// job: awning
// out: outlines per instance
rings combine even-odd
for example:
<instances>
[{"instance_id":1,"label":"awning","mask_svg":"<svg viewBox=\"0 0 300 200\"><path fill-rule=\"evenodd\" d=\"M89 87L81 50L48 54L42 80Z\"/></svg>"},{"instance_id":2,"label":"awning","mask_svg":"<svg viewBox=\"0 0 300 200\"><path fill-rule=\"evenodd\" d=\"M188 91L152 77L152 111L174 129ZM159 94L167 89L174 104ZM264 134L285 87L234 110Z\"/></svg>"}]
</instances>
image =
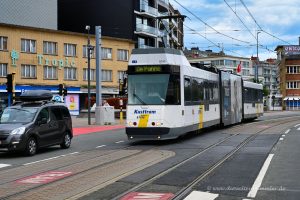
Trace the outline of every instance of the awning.
<instances>
[{"instance_id":1,"label":"awning","mask_svg":"<svg viewBox=\"0 0 300 200\"><path fill-rule=\"evenodd\" d=\"M300 99L300 97L296 96L288 96L283 99L285 101L289 100L290 101L299 101Z\"/></svg>"}]
</instances>

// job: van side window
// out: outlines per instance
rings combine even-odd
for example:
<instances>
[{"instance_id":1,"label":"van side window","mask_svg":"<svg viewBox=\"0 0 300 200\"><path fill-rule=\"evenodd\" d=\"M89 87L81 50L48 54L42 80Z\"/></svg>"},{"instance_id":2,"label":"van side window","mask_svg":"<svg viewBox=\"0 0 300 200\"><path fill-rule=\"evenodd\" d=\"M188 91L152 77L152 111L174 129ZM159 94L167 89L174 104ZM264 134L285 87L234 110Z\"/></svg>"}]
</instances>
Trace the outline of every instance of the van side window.
<instances>
[{"instance_id":1,"label":"van side window","mask_svg":"<svg viewBox=\"0 0 300 200\"><path fill-rule=\"evenodd\" d=\"M49 118L49 112L47 108L43 108L40 112L37 118L38 121L43 120L41 119L46 118L48 122Z\"/></svg>"},{"instance_id":2,"label":"van side window","mask_svg":"<svg viewBox=\"0 0 300 200\"><path fill-rule=\"evenodd\" d=\"M63 107L61 107L61 110L64 118L70 118L70 114L67 108Z\"/></svg>"},{"instance_id":3,"label":"van side window","mask_svg":"<svg viewBox=\"0 0 300 200\"><path fill-rule=\"evenodd\" d=\"M51 110L51 118L54 120L63 120L63 118L59 107L52 107L50 108Z\"/></svg>"}]
</instances>

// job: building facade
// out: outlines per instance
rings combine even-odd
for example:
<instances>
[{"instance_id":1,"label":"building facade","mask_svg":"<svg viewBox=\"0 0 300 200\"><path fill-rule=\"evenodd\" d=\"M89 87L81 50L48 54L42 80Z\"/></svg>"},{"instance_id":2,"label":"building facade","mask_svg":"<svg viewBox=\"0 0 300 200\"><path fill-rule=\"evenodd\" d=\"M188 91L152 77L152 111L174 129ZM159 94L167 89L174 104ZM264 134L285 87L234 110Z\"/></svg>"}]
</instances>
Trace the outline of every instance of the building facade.
<instances>
[{"instance_id":1,"label":"building facade","mask_svg":"<svg viewBox=\"0 0 300 200\"><path fill-rule=\"evenodd\" d=\"M176 48L182 48L183 44L183 27L181 19L157 19L160 17L164 17L172 15L180 15L179 11L175 9L169 4L168 0L133 0L129 1L119 0L102 1L96 0L58 0L58 29L60 30L78 32L85 32L84 26L89 25L92 27L97 26L102 26L102 35L107 36L127 39L135 41L135 48L161 47L164 43L163 39L166 35L166 40L169 45ZM91 33L94 33L92 29Z\"/></svg>"},{"instance_id":2,"label":"building facade","mask_svg":"<svg viewBox=\"0 0 300 200\"><path fill-rule=\"evenodd\" d=\"M186 54L186 55L188 59L191 64L198 63L203 64L203 65L208 67L213 66L221 70L228 71L230 71L234 73L240 74L244 80L246 80L253 81L254 75L250 72L254 71L252 69L252 63L249 58L237 57L226 55L223 54L225 53L213 53L210 51L206 51L201 53L198 52L197 55L201 55L206 57L195 56L193 52L193 54ZM237 69L240 64L241 70L242 71L238 72L237 73Z\"/></svg>"},{"instance_id":3,"label":"building facade","mask_svg":"<svg viewBox=\"0 0 300 200\"><path fill-rule=\"evenodd\" d=\"M281 45L283 46L279 46L274 50L277 51L277 57L279 69L280 79L280 91L283 97L285 109L290 110L299 110L300 108L300 45Z\"/></svg>"},{"instance_id":4,"label":"building facade","mask_svg":"<svg viewBox=\"0 0 300 200\"><path fill-rule=\"evenodd\" d=\"M68 91L68 99L72 96L72 101L76 100L76 112L86 108L88 71L87 68L87 42L88 34L70 32L47 29L28 27L14 25L0 24L0 101L3 107L7 101L6 80L7 74L14 74L14 80L16 96L25 90L44 89L51 90L54 94L58 94L58 84L64 84ZM134 47L134 42L130 40L103 36L102 39L101 63L102 69L102 94L108 96L112 96L119 93L119 83L127 69L128 61L131 51ZM91 55L91 88L92 97L94 97L96 82L96 66L95 51ZM90 35L92 45L95 46L95 36Z\"/></svg>"}]
</instances>

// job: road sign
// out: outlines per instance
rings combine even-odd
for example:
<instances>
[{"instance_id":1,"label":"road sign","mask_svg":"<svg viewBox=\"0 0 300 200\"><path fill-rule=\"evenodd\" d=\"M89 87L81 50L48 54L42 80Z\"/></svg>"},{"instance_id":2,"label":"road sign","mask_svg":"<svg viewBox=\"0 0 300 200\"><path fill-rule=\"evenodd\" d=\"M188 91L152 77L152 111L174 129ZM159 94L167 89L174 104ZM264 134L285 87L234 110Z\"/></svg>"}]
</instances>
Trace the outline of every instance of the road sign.
<instances>
[{"instance_id":1,"label":"road sign","mask_svg":"<svg viewBox=\"0 0 300 200\"><path fill-rule=\"evenodd\" d=\"M120 200L145 200L143 199L152 200L169 200L173 198L174 196L174 194L170 193L156 193L138 192L133 192L129 193Z\"/></svg>"}]
</instances>

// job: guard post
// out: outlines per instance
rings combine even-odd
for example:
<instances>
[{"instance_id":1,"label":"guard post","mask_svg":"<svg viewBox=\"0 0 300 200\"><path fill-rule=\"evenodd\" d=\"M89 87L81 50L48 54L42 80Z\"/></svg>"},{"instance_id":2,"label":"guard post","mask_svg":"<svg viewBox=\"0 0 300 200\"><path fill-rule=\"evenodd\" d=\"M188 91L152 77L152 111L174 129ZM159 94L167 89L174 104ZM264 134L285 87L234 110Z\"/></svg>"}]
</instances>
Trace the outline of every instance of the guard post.
<instances>
[{"instance_id":1,"label":"guard post","mask_svg":"<svg viewBox=\"0 0 300 200\"><path fill-rule=\"evenodd\" d=\"M120 112L120 124L123 124L123 113L122 109L123 105L123 99L120 98L119 100Z\"/></svg>"}]
</instances>

